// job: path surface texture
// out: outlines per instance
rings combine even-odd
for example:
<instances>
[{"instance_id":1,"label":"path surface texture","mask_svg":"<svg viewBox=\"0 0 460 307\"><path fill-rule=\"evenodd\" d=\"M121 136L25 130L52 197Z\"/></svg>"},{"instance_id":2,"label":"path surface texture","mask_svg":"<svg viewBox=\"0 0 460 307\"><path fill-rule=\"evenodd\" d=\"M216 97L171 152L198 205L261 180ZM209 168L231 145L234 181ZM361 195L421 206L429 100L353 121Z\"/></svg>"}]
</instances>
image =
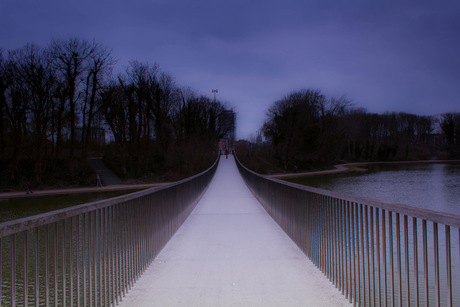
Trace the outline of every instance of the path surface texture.
<instances>
[{"instance_id":1,"label":"path surface texture","mask_svg":"<svg viewBox=\"0 0 460 307\"><path fill-rule=\"evenodd\" d=\"M164 248L152 264L125 297L119 306L236 306L351 306L345 298L307 258L265 211L248 189L238 171L233 156L222 156L216 174L203 197L189 217Z\"/></svg>"}]
</instances>

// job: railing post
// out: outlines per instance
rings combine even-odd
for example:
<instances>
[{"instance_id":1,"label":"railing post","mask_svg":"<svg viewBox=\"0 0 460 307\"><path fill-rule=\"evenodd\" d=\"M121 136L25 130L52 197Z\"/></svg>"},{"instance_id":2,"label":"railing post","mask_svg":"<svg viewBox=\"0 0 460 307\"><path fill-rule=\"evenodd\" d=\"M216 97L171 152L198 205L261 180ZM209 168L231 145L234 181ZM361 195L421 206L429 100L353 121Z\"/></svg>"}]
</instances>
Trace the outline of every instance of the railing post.
<instances>
[{"instance_id":1,"label":"railing post","mask_svg":"<svg viewBox=\"0 0 460 307\"><path fill-rule=\"evenodd\" d=\"M404 228L404 247L405 261L405 265L406 291L406 305L410 307L410 276L409 271L410 273L409 264L409 250L408 229L408 216L404 214L403 218ZM414 255L414 259L416 257L415 253Z\"/></svg>"},{"instance_id":2,"label":"railing post","mask_svg":"<svg viewBox=\"0 0 460 307\"><path fill-rule=\"evenodd\" d=\"M384 306L387 306L388 297L387 294L387 267L386 252L387 254L386 247L386 214L385 210L382 210L382 223L381 221L382 228L381 233L382 231L382 247L383 275L383 292Z\"/></svg>"},{"instance_id":3,"label":"railing post","mask_svg":"<svg viewBox=\"0 0 460 307\"><path fill-rule=\"evenodd\" d=\"M413 264L414 270L413 268L414 274L414 291L415 305L418 306L420 302L419 297L419 286L418 265L418 245L417 224L417 218L413 217L412 221L413 227L413 242L414 266Z\"/></svg>"},{"instance_id":4,"label":"railing post","mask_svg":"<svg viewBox=\"0 0 460 307\"><path fill-rule=\"evenodd\" d=\"M356 244L356 248L355 261L354 263L356 267L355 270L355 306L360 305L361 297L361 272L360 267L361 267L360 246L361 246L360 241L360 234L359 227L360 223L359 210L359 204L357 203L353 203L355 218L354 222L355 230L354 240Z\"/></svg>"},{"instance_id":5,"label":"railing post","mask_svg":"<svg viewBox=\"0 0 460 307\"><path fill-rule=\"evenodd\" d=\"M394 285L395 281L394 274L394 260L393 247L394 249L393 243L393 213L392 211L388 211L389 218L388 219L388 223L389 237L388 235L389 243L389 249L390 271L390 288L391 306L395 306L395 292L394 294L395 289Z\"/></svg>"},{"instance_id":6,"label":"railing post","mask_svg":"<svg viewBox=\"0 0 460 307\"><path fill-rule=\"evenodd\" d=\"M365 247L367 257L366 262L367 264L365 277L367 274L367 306L371 306L371 276L370 255L370 240L369 219L369 208L366 204L363 209L364 211L364 220L365 222L364 229L366 244L366 249ZM364 305L366 305L366 300L363 301Z\"/></svg>"},{"instance_id":7,"label":"railing post","mask_svg":"<svg viewBox=\"0 0 460 307\"><path fill-rule=\"evenodd\" d=\"M433 225L433 244L434 260L435 280L435 304L436 306L440 306L440 295L439 274L439 248L438 239L439 241L438 234L438 224L434 222Z\"/></svg>"},{"instance_id":8,"label":"railing post","mask_svg":"<svg viewBox=\"0 0 460 307\"><path fill-rule=\"evenodd\" d=\"M396 212L396 225L395 223L396 229L396 245L397 253L396 251L397 267L398 287L398 292L399 306L402 306L402 278L401 251L401 239L400 234L401 236L400 227L400 214Z\"/></svg>"},{"instance_id":9,"label":"railing post","mask_svg":"<svg viewBox=\"0 0 460 307\"><path fill-rule=\"evenodd\" d=\"M426 220L422 220L422 233L423 239L422 237L423 242L422 243L423 253L423 257L424 277L424 286L425 294L424 292L425 298L425 306L429 307L429 298L428 277L428 261L427 240L427 222Z\"/></svg>"},{"instance_id":10,"label":"railing post","mask_svg":"<svg viewBox=\"0 0 460 307\"><path fill-rule=\"evenodd\" d=\"M352 303L355 296L354 294L355 290L355 284L354 286L355 280L354 270L355 268L354 263L355 259L354 254L354 239L353 230L354 226L353 221L353 209L352 204L351 202L347 202L348 206L347 208L348 214L348 233L349 255L349 302Z\"/></svg>"},{"instance_id":11,"label":"railing post","mask_svg":"<svg viewBox=\"0 0 460 307\"><path fill-rule=\"evenodd\" d=\"M375 275L375 256L374 251L375 253L374 242L374 209L371 205L369 208L369 224L370 228L369 232L370 246L370 266L371 268L369 277L370 281L369 292L372 293L372 298L370 294L369 299L369 305L377 306L376 301Z\"/></svg>"},{"instance_id":12,"label":"railing post","mask_svg":"<svg viewBox=\"0 0 460 307\"><path fill-rule=\"evenodd\" d=\"M377 284L378 297L377 295L378 302L377 306L381 306L381 295L382 297L381 291L382 293L381 286L381 263L380 242L380 209L376 207L375 228L376 233L375 235L377 251L376 253L377 259L377 267L378 277L377 275L378 285Z\"/></svg>"},{"instance_id":13,"label":"railing post","mask_svg":"<svg viewBox=\"0 0 460 307\"><path fill-rule=\"evenodd\" d=\"M452 298L452 283L451 268L452 264L451 259L451 238L450 227L449 225L445 225L445 229L446 251L446 260L447 282L447 307L451 307L453 303Z\"/></svg>"},{"instance_id":14,"label":"railing post","mask_svg":"<svg viewBox=\"0 0 460 307\"><path fill-rule=\"evenodd\" d=\"M27 263L28 257L28 231L24 231L23 236L23 304L24 306L28 306L28 267Z\"/></svg>"}]
</instances>

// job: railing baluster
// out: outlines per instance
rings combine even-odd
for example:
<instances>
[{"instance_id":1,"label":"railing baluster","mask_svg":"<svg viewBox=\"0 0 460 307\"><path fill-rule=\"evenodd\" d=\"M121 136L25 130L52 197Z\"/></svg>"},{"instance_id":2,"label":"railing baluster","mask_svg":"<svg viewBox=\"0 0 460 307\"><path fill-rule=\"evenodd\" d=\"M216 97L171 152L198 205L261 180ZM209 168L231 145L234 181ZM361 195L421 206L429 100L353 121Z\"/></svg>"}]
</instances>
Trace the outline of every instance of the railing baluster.
<instances>
[{"instance_id":1,"label":"railing baluster","mask_svg":"<svg viewBox=\"0 0 460 307\"><path fill-rule=\"evenodd\" d=\"M382 283L381 278L381 258L380 237L380 213L381 209L377 208L376 209L376 216L375 220L376 226L375 224L376 235L375 233L377 252L376 251L377 261L377 268L376 266L377 272L377 277L378 283L377 288L378 294L377 299L378 297L378 305L376 306L381 306L382 296L382 291L381 287Z\"/></svg>"},{"instance_id":2,"label":"railing baluster","mask_svg":"<svg viewBox=\"0 0 460 307\"><path fill-rule=\"evenodd\" d=\"M406 290L405 288L406 294L406 306L410 306L410 276L409 271L410 273L409 266L410 259L409 256L409 250L408 229L408 216L404 214L403 218L404 228L404 244L405 264L405 276L406 284L405 282ZM401 303L402 305L402 301L401 299ZM415 259L415 254L414 257Z\"/></svg>"},{"instance_id":3,"label":"railing baluster","mask_svg":"<svg viewBox=\"0 0 460 307\"><path fill-rule=\"evenodd\" d=\"M355 203L351 203L350 209L351 217L351 233L352 247L353 269L353 284L352 288L353 290L353 305L356 306L357 299L359 291L357 285L358 281L356 280L358 279L356 273L357 270L356 265L357 257L356 257L358 253L356 251L356 245L357 241L356 238L359 234L354 230L356 229L355 224L356 223L355 218L355 209L356 211Z\"/></svg>"},{"instance_id":4,"label":"railing baluster","mask_svg":"<svg viewBox=\"0 0 460 307\"><path fill-rule=\"evenodd\" d=\"M14 233L11 237L11 245L10 249L11 257L10 255L11 275L11 306L14 307L16 303L16 236Z\"/></svg>"},{"instance_id":5,"label":"railing baluster","mask_svg":"<svg viewBox=\"0 0 460 307\"><path fill-rule=\"evenodd\" d=\"M384 306L387 306L388 295L387 294L387 264L386 255L387 251L386 246L387 241L386 240L386 214L385 210L382 210L382 223L381 221L382 229L382 251L383 271L383 292Z\"/></svg>"},{"instance_id":6,"label":"railing baluster","mask_svg":"<svg viewBox=\"0 0 460 307\"><path fill-rule=\"evenodd\" d=\"M401 243L400 222L400 214L396 212L396 225L395 223L396 229L396 245L397 253L396 251L397 267L398 287L398 294L399 306L402 306L402 274L401 253Z\"/></svg>"},{"instance_id":7,"label":"railing baluster","mask_svg":"<svg viewBox=\"0 0 460 307\"><path fill-rule=\"evenodd\" d=\"M83 301L81 302L83 302L82 306L85 307L87 306L87 298L88 300L87 291L87 287L86 282L88 274L87 259L88 258L89 260L89 247L86 246L87 238L87 236L89 241L89 236L86 235L89 231L89 224L87 221L88 217L88 213L84 213L82 216L82 280L82 288L83 298L82 296Z\"/></svg>"},{"instance_id":8,"label":"railing baluster","mask_svg":"<svg viewBox=\"0 0 460 307\"><path fill-rule=\"evenodd\" d=\"M390 273L390 295L391 301L390 299L391 306L395 306L395 296L394 289L395 289L394 285L395 281L394 274L394 248L393 243L394 245L393 238L393 213L392 211L388 211L389 218L388 219L388 229L389 233L388 237L389 241L388 243L389 249Z\"/></svg>"},{"instance_id":9,"label":"railing baluster","mask_svg":"<svg viewBox=\"0 0 460 307\"><path fill-rule=\"evenodd\" d=\"M53 247L54 259L54 302L55 307L59 306L58 305L58 226L57 222L55 223L54 224L54 232L53 237L54 243Z\"/></svg>"},{"instance_id":10,"label":"railing baluster","mask_svg":"<svg viewBox=\"0 0 460 307\"><path fill-rule=\"evenodd\" d=\"M82 270L80 264L80 254L82 250L83 252L83 248L81 245L80 223L80 220L81 216L77 216L76 219L76 231L75 235L76 249L75 253L76 255L76 260L75 258L76 264L76 304L77 306L81 306L81 283L80 285L81 277L81 272Z\"/></svg>"},{"instance_id":11,"label":"railing baluster","mask_svg":"<svg viewBox=\"0 0 460 307\"><path fill-rule=\"evenodd\" d=\"M427 240L427 222L426 220L422 220L422 233L423 239L422 237L423 243L422 242L423 254L423 258L424 278L424 288L425 294L424 292L425 298L424 296L425 302L425 306L429 307L429 298L428 277L428 261Z\"/></svg>"},{"instance_id":12,"label":"railing baluster","mask_svg":"<svg viewBox=\"0 0 460 307\"><path fill-rule=\"evenodd\" d=\"M345 279L346 281L346 245L345 234L346 236L345 225L344 204L344 200L339 200L339 206L340 226L339 233L341 249L341 278L340 276L341 284L341 290L343 295L345 294L345 290L346 284Z\"/></svg>"},{"instance_id":13,"label":"railing baluster","mask_svg":"<svg viewBox=\"0 0 460 307\"><path fill-rule=\"evenodd\" d=\"M28 304L28 267L27 263L28 257L28 231L23 232L23 306L27 306Z\"/></svg>"},{"instance_id":14,"label":"railing baluster","mask_svg":"<svg viewBox=\"0 0 460 307\"><path fill-rule=\"evenodd\" d=\"M370 290L372 293L372 299L369 304L371 306L372 304L377 307L376 299L378 296L376 295L375 274L375 257L374 236L374 209L371 205L371 207L369 207L370 225L370 231L369 233L370 237L370 241L371 251L370 249L371 257L371 270L372 268L371 276L371 286Z\"/></svg>"},{"instance_id":15,"label":"railing baluster","mask_svg":"<svg viewBox=\"0 0 460 307\"><path fill-rule=\"evenodd\" d=\"M63 306L67 305L66 300L66 222L64 219L62 222L62 231L61 235L62 245L61 255L62 275L62 304Z\"/></svg>"},{"instance_id":16,"label":"railing baluster","mask_svg":"<svg viewBox=\"0 0 460 307\"><path fill-rule=\"evenodd\" d=\"M351 251L351 243L350 222L350 204L347 200L345 203L345 207L346 227L346 236L347 246L346 250L347 252L346 259L348 264L347 267L347 296L349 300L350 304L352 301L352 271L351 266L352 262Z\"/></svg>"},{"instance_id":17,"label":"railing baluster","mask_svg":"<svg viewBox=\"0 0 460 307\"><path fill-rule=\"evenodd\" d=\"M417 218L413 217L412 221L413 225L413 252L414 266L413 264L414 270L414 293L415 305L418 306L420 305L419 294L419 287L418 266L418 245L417 224Z\"/></svg>"},{"instance_id":18,"label":"railing baluster","mask_svg":"<svg viewBox=\"0 0 460 307\"><path fill-rule=\"evenodd\" d=\"M39 292L40 288L39 273L39 246L40 248L39 239L39 227L35 228L35 256L34 258L35 262L34 267L35 265L35 297L34 295L35 306L38 307L39 305ZM0 267L2 262L1 261L1 256L0 259ZM0 254L1 252L1 245L0 247ZM1 290L0 292L0 297L1 295ZM0 301L0 305L1 307L1 303ZM1 271L0 274L1 276Z\"/></svg>"},{"instance_id":19,"label":"railing baluster","mask_svg":"<svg viewBox=\"0 0 460 307\"><path fill-rule=\"evenodd\" d=\"M104 289L103 285L104 277L104 273L103 269L104 265L104 255L103 255L105 240L104 240L103 217L103 210L105 209L101 209L99 210L98 211L98 242L99 240L98 249L98 257L97 261L98 263L99 285L98 291L99 301L100 306L104 306L105 304L103 300L104 296Z\"/></svg>"},{"instance_id":20,"label":"railing baluster","mask_svg":"<svg viewBox=\"0 0 460 307\"><path fill-rule=\"evenodd\" d=\"M445 233L446 255L446 260L447 282L447 306L450 307L453 305L452 296L452 283L451 268L452 264L451 257L451 236L450 227L449 225L445 225Z\"/></svg>"},{"instance_id":21,"label":"railing baluster","mask_svg":"<svg viewBox=\"0 0 460 307\"><path fill-rule=\"evenodd\" d=\"M73 218L69 218L69 227L70 229L69 234L70 238L69 243L69 286L69 292L70 306L73 306L73 278L74 280L73 271L73 254L72 256L73 248L72 249L73 241L73 221L72 223ZM78 253L78 248L77 251Z\"/></svg>"},{"instance_id":22,"label":"railing baluster","mask_svg":"<svg viewBox=\"0 0 460 307\"><path fill-rule=\"evenodd\" d=\"M433 225L433 244L434 260L435 280L435 304L436 306L440 306L440 295L439 274L439 248L438 239L439 241L438 234L438 224L434 222Z\"/></svg>"},{"instance_id":23,"label":"railing baluster","mask_svg":"<svg viewBox=\"0 0 460 307\"><path fill-rule=\"evenodd\" d=\"M366 305L366 293L365 288L366 288L365 284L366 280L365 265L364 248L365 250L364 235L364 224L363 205L359 203L359 224L360 228L361 254L360 260L362 267L360 277L362 281L361 282L360 289L363 291L359 291L362 293L362 305Z\"/></svg>"},{"instance_id":24,"label":"railing baluster","mask_svg":"<svg viewBox=\"0 0 460 307\"><path fill-rule=\"evenodd\" d=\"M3 255L2 241L2 237L0 237L0 306L2 306L2 302L3 294L2 289L3 291L3 277L2 279L3 273L3 260L2 253Z\"/></svg>"},{"instance_id":25,"label":"railing baluster","mask_svg":"<svg viewBox=\"0 0 460 307\"><path fill-rule=\"evenodd\" d=\"M90 307L93 306L94 289L93 288L93 271L94 271L93 267L95 250L94 251L95 245L94 238L93 215L95 214L94 211L89 213L88 214L88 277L89 275L88 282L88 304Z\"/></svg>"},{"instance_id":26,"label":"railing baluster","mask_svg":"<svg viewBox=\"0 0 460 307\"><path fill-rule=\"evenodd\" d=\"M365 276L367 276L367 306L371 306L371 276L370 271L371 273L370 266L370 242L369 237L370 239L369 226L369 208L366 204L364 207L364 222L365 220L364 230L366 243L366 247L365 249L367 258L366 261L367 266L366 267L366 272ZM366 300L363 301L364 305L366 305Z\"/></svg>"},{"instance_id":27,"label":"railing baluster","mask_svg":"<svg viewBox=\"0 0 460 307\"><path fill-rule=\"evenodd\" d=\"M341 269L341 260L340 256L341 252L340 233L340 225L341 221L339 215L339 203L338 205L339 200L335 198L334 199L333 201L334 205L334 216L333 221L337 222L332 224L336 227L334 228L335 244L334 248L335 256L335 283L340 292L341 290L341 285L340 280L341 272L340 267Z\"/></svg>"},{"instance_id":28,"label":"railing baluster","mask_svg":"<svg viewBox=\"0 0 460 307\"><path fill-rule=\"evenodd\" d=\"M357 292L355 299L355 305L360 305L361 297L361 271L360 269L362 260L360 256L360 236L361 238L359 226L360 225L359 208L359 204L355 203L354 202L355 222L354 220L355 228L355 235L354 239L356 242L356 262L355 260L356 268L355 273L356 273L355 277L356 281L355 285Z\"/></svg>"},{"instance_id":29,"label":"railing baluster","mask_svg":"<svg viewBox=\"0 0 460 307\"><path fill-rule=\"evenodd\" d=\"M50 276L49 269L49 264L50 266L49 259L50 258L49 251L49 229L50 225L48 224L47 224L44 229L45 235L44 233L45 241L44 255L45 261L45 306L50 306L49 297L49 274Z\"/></svg>"}]
</instances>

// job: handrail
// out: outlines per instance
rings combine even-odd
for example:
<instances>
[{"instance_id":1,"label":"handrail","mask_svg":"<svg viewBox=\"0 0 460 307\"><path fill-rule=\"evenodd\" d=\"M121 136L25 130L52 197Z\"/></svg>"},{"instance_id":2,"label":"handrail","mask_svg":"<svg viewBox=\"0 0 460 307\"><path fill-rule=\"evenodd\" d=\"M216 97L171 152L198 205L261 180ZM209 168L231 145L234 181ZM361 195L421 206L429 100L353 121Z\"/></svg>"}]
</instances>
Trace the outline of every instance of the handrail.
<instances>
[{"instance_id":1,"label":"handrail","mask_svg":"<svg viewBox=\"0 0 460 307\"><path fill-rule=\"evenodd\" d=\"M432 210L399 203L383 201L365 197L345 193L341 193L332 191L303 185L265 176L259 175L264 178L282 184L314 193L319 193L326 196L336 198L345 198L351 202L367 204L373 207L396 212L418 218L429 220L433 222L449 225L453 227L460 228L460 215L456 214L437 211ZM248 169L246 169L250 172L256 173Z\"/></svg>"},{"instance_id":2,"label":"handrail","mask_svg":"<svg viewBox=\"0 0 460 307\"><path fill-rule=\"evenodd\" d=\"M0 306L28 305L31 301L37 305L72 306L115 306L127 292L189 215L208 186L217 168L219 158L209 169L192 177L169 184L109 199L71 207L0 224Z\"/></svg>"},{"instance_id":3,"label":"handrail","mask_svg":"<svg viewBox=\"0 0 460 307\"><path fill-rule=\"evenodd\" d=\"M28 217L0 223L0 238L37 227L41 226L85 213L111 206L138 198L166 189L168 189L201 176L216 167L218 163L217 159L210 168L200 173L178 181L165 184L161 186L150 188L132 193L111 198L74 206L67 208L52 211Z\"/></svg>"},{"instance_id":4,"label":"handrail","mask_svg":"<svg viewBox=\"0 0 460 307\"><path fill-rule=\"evenodd\" d=\"M460 216L399 204L379 201L300 185L262 176L246 168L236 159L239 170L247 185L266 210L307 256L354 305L367 306L420 306L453 306L453 302L460 303L460 278L455 278L452 270L460 265L459 240ZM443 225L443 232L438 228Z\"/></svg>"}]
</instances>

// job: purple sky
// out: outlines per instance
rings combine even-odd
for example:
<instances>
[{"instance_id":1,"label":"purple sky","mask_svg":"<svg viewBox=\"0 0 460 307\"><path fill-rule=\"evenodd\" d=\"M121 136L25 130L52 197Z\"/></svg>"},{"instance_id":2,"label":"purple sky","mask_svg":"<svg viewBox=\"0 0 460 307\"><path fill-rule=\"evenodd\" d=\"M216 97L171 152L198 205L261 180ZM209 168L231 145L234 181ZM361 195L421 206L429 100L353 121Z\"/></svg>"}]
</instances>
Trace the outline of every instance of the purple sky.
<instances>
[{"instance_id":1,"label":"purple sky","mask_svg":"<svg viewBox=\"0 0 460 307\"><path fill-rule=\"evenodd\" d=\"M347 96L356 107L364 107L370 112L400 111L426 115L432 115L445 112L460 112L460 1L430 1L354 0L282 1L158 0L104 1L34 0L0 0L0 48L8 50L22 47L30 41L44 47L54 38L64 39L76 36L91 41L95 41L112 49L120 70L131 60L160 64L161 69L175 77L178 85L194 88L198 93L212 97L211 89L218 89L218 98L236 109L238 120L237 138L248 138L255 135L264 121L266 111L272 103L292 91L307 88L318 88L328 97Z\"/></svg>"}]
</instances>

